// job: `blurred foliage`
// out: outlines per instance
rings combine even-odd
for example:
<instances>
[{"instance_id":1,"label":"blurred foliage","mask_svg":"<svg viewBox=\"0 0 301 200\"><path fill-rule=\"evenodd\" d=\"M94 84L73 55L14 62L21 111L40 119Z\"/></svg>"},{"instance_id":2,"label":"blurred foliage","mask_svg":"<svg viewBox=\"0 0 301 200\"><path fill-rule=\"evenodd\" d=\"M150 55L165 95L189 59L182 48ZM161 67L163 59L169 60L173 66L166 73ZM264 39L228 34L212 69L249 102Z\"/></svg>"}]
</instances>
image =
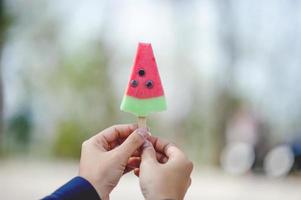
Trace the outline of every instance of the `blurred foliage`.
<instances>
[{"instance_id":1,"label":"blurred foliage","mask_svg":"<svg viewBox=\"0 0 301 200\"><path fill-rule=\"evenodd\" d=\"M62 122L59 126L58 124L57 136L54 142L54 152L55 156L62 157L75 158L79 158L80 156L81 145L84 140L87 139L87 135L86 135L84 130L85 130L81 124L81 123L75 120L69 120L71 121Z\"/></svg>"},{"instance_id":2,"label":"blurred foliage","mask_svg":"<svg viewBox=\"0 0 301 200\"><path fill-rule=\"evenodd\" d=\"M2 48L5 41L6 36L5 38L6 31L11 23L12 23L13 19L11 16L10 17L6 11L5 12L4 0L0 0L0 59L2 55ZM2 73L2 67L0 64L0 156L3 149L3 129L4 131L3 124L3 92Z\"/></svg>"},{"instance_id":3,"label":"blurred foliage","mask_svg":"<svg viewBox=\"0 0 301 200\"><path fill-rule=\"evenodd\" d=\"M12 119L10 126L10 133L12 133L16 141L23 146L27 146L30 141L31 123L29 119L26 115L21 114L16 116Z\"/></svg>"},{"instance_id":4,"label":"blurred foliage","mask_svg":"<svg viewBox=\"0 0 301 200\"><path fill-rule=\"evenodd\" d=\"M90 46L88 50L84 49L81 51L70 57L66 56L63 60L57 71L52 75L50 84L53 85L54 93L65 93L67 91L71 93L67 95L72 97L65 103L70 104L69 100L72 100L72 104L70 109L71 113L74 112L75 116L79 117L84 123L88 123L92 127L91 131L99 130L99 124L100 120L105 126L116 120L117 105L116 98L112 92L111 84L112 80L110 78L108 68L108 57L106 54L107 51L101 42L95 42L95 45Z\"/></svg>"},{"instance_id":5,"label":"blurred foliage","mask_svg":"<svg viewBox=\"0 0 301 200\"><path fill-rule=\"evenodd\" d=\"M60 120L65 122L57 125L58 128L56 132L57 137L55 141L54 150L54 154L61 157L79 158L81 145L84 139L112 124L112 123L118 119L116 107L117 104L116 99L111 90L110 83L111 82L107 65L107 57L104 48L101 43L96 43L97 45L84 52L79 52L78 54L71 57L65 57L62 61L61 65L58 70L53 74L51 74L50 80L56 80L49 83L54 92L65 99L61 102L57 101L65 109L64 113L69 113Z\"/></svg>"},{"instance_id":6,"label":"blurred foliage","mask_svg":"<svg viewBox=\"0 0 301 200\"><path fill-rule=\"evenodd\" d=\"M6 35L5 37L6 31L11 24L13 23L14 19L14 18L7 13L5 9L4 2L4 0L0 0L0 42L2 45L5 41Z\"/></svg>"},{"instance_id":7,"label":"blurred foliage","mask_svg":"<svg viewBox=\"0 0 301 200\"><path fill-rule=\"evenodd\" d=\"M8 124L9 124L6 132L8 140L5 140L8 144L4 146L7 147L9 152L19 152L17 153L23 152L23 153L28 151L30 146L32 130L32 120L30 111L25 109L17 113L9 120Z\"/></svg>"}]
</instances>

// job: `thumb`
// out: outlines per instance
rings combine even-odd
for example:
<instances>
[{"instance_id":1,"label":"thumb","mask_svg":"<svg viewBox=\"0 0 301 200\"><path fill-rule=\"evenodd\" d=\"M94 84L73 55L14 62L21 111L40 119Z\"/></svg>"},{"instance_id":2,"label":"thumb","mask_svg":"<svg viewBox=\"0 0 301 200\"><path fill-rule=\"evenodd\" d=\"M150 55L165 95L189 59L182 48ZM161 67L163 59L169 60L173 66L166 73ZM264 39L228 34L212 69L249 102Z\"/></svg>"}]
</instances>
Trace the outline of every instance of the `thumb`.
<instances>
[{"instance_id":1,"label":"thumb","mask_svg":"<svg viewBox=\"0 0 301 200\"><path fill-rule=\"evenodd\" d=\"M147 161L148 160L153 161L157 161L156 156L156 152L152 144L153 143L151 143L147 140L146 140L143 146L143 149L141 157L141 162Z\"/></svg>"},{"instance_id":2,"label":"thumb","mask_svg":"<svg viewBox=\"0 0 301 200\"><path fill-rule=\"evenodd\" d=\"M121 153L124 154L126 159L128 160L134 153L144 142L148 136L147 130L145 129L138 129L135 131L130 135L128 137L116 150Z\"/></svg>"}]
</instances>

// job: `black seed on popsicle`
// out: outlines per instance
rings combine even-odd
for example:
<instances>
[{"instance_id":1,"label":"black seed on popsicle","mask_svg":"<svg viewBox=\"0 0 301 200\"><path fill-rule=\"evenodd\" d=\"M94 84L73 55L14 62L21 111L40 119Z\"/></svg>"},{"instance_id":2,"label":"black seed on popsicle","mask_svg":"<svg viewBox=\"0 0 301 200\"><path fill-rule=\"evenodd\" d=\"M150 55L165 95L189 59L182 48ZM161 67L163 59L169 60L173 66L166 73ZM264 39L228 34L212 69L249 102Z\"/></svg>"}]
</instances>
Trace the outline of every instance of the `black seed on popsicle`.
<instances>
[{"instance_id":1,"label":"black seed on popsicle","mask_svg":"<svg viewBox=\"0 0 301 200\"><path fill-rule=\"evenodd\" d=\"M143 69L139 69L138 73L140 77L141 76L144 76L145 74L145 70Z\"/></svg>"},{"instance_id":2,"label":"black seed on popsicle","mask_svg":"<svg viewBox=\"0 0 301 200\"><path fill-rule=\"evenodd\" d=\"M149 80L148 80L145 85L147 85L145 86L149 89L153 88L153 81Z\"/></svg>"},{"instance_id":3,"label":"black seed on popsicle","mask_svg":"<svg viewBox=\"0 0 301 200\"><path fill-rule=\"evenodd\" d=\"M137 87L138 85L138 81L136 80L131 80L130 84L131 84L132 87Z\"/></svg>"}]
</instances>

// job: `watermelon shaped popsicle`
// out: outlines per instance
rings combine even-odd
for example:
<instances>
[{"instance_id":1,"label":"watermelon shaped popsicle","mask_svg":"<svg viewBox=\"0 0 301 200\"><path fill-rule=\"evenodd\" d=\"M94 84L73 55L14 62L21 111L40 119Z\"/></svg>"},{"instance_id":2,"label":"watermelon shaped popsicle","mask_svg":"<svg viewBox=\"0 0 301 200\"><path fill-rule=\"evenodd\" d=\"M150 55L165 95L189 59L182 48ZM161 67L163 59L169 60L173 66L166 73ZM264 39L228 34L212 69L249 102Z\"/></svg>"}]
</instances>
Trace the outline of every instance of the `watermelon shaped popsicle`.
<instances>
[{"instance_id":1,"label":"watermelon shaped popsicle","mask_svg":"<svg viewBox=\"0 0 301 200\"><path fill-rule=\"evenodd\" d=\"M127 88L120 107L122 111L128 112L133 114L141 118L148 116L151 113L166 110L166 103L164 93L156 63L153 52L151 44L147 43L139 43L136 56Z\"/></svg>"}]
</instances>

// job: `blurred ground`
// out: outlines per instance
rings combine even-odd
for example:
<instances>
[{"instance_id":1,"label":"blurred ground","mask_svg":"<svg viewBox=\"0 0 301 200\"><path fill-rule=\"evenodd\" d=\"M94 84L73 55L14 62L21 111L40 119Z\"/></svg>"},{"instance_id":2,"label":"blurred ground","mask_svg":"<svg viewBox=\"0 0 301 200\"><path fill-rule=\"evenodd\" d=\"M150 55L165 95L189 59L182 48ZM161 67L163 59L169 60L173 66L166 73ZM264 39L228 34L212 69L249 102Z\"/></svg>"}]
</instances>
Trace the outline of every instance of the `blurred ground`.
<instances>
[{"instance_id":1,"label":"blurred ground","mask_svg":"<svg viewBox=\"0 0 301 200\"><path fill-rule=\"evenodd\" d=\"M234 177L228 176L219 171L210 170L194 170L192 185L185 199L201 200L199 199L210 200L262 200L300 200L300 195L301 180L295 177L282 179L269 179L259 176L254 176ZM48 194L77 174L77 162L65 162L57 161L53 162L47 161L46 162L34 160L2 160L0 163L0 199L6 199L15 200L20 199L25 200L38 199ZM143 199L139 189L138 180L134 175L130 174L124 177L117 188L113 192L111 196L112 200L122 199L127 200Z\"/></svg>"}]
</instances>

